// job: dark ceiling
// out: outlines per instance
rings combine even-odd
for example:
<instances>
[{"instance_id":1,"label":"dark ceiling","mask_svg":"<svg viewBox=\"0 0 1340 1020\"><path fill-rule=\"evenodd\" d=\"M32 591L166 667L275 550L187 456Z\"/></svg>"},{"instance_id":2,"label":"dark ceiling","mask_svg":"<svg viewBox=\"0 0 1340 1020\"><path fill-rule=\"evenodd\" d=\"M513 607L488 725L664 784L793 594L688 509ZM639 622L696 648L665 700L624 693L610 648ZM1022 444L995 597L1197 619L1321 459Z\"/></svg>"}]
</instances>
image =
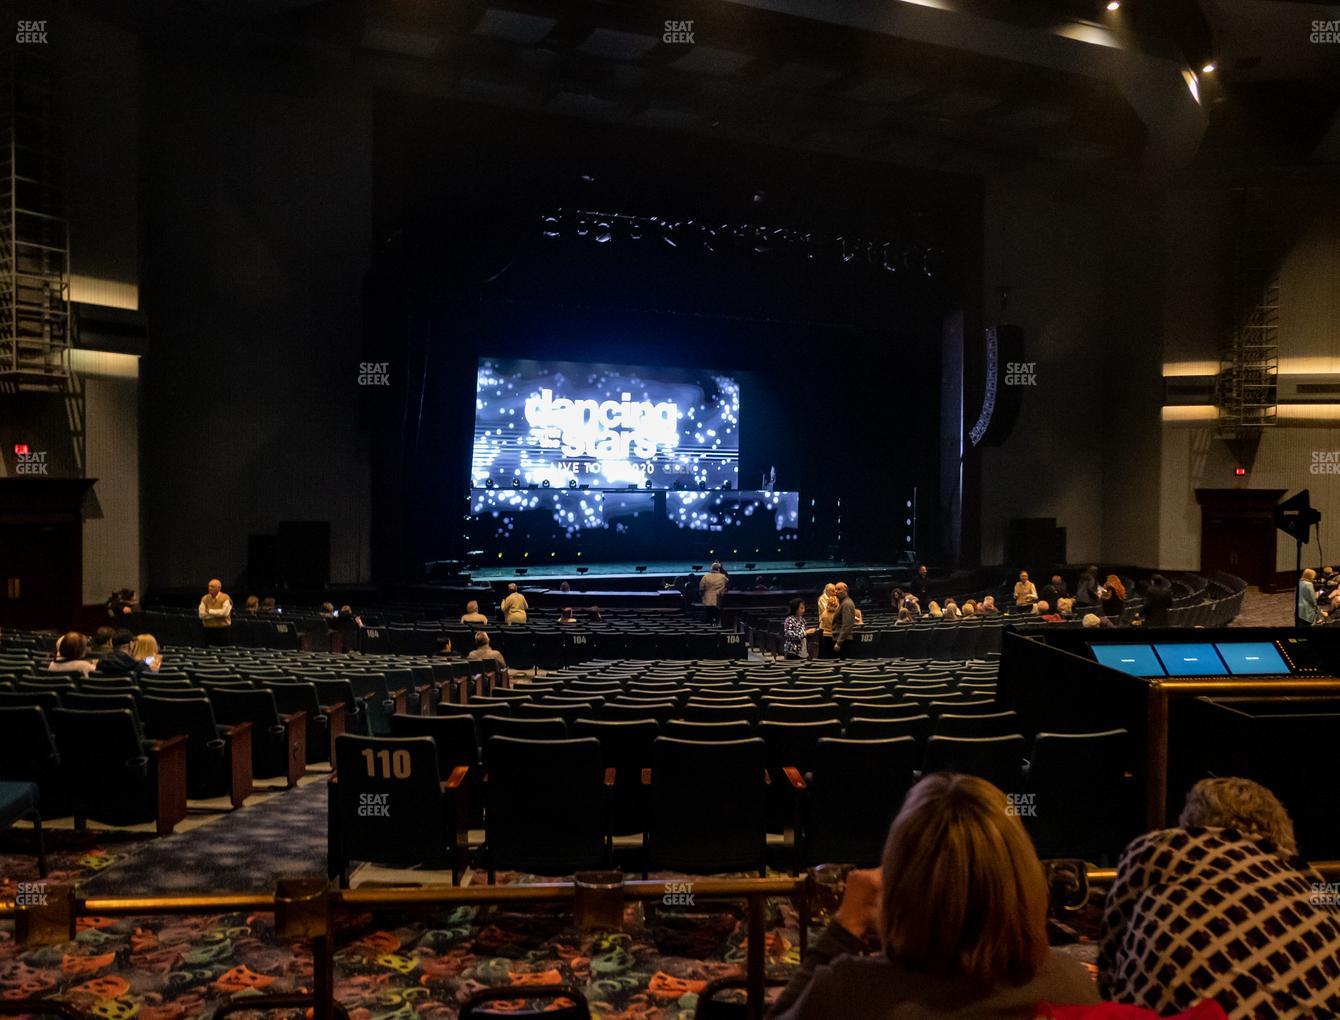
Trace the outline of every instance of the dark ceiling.
<instances>
[{"instance_id":1,"label":"dark ceiling","mask_svg":"<svg viewBox=\"0 0 1340 1020\"><path fill-rule=\"evenodd\" d=\"M1104 0L646 0L634 3L611 0L347 0L311 3L306 0L100 0L95 11L133 26L147 40L353 66L373 89L440 95L471 102L983 175L1026 170L1149 180L1206 160L1295 165L1340 160L1340 47L1309 42L1309 25L1337 7L1286 0L1124 0L1119 12L1106 12ZM1211 58L1220 65L1214 74L1186 77Z\"/></svg>"}]
</instances>

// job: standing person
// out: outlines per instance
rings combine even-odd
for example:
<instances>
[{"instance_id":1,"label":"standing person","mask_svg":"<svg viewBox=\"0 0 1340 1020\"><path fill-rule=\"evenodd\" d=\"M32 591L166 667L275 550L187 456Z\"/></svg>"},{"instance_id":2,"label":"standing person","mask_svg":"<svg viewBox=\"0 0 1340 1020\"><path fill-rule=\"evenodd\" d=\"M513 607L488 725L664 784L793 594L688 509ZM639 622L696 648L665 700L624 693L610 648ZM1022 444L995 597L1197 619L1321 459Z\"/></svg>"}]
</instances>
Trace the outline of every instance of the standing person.
<instances>
[{"instance_id":1,"label":"standing person","mask_svg":"<svg viewBox=\"0 0 1340 1020\"><path fill-rule=\"evenodd\" d=\"M198 609L198 615L205 632L206 645L223 645L230 644L231 615L233 606L230 597L222 591L221 581L212 578L208 583L207 593L201 598Z\"/></svg>"},{"instance_id":2,"label":"standing person","mask_svg":"<svg viewBox=\"0 0 1340 1020\"><path fill-rule=\"evenodd\" d=\"M720 562L714 562L709 571L700 580L700 588L702 603L705 608L708 619L714 621L718 620L720 615L719 604L720 597L728 587L728 579Z\"/></svg>"},{"instance_id":3,"label":"standing person","mask_svg":"<svg viewBox=\"0 0 1340 1020\"><path fill-rule=\"evenodd\" d=\"M48 672L77 673L85 679L96 667L97 663L87 656L87 642L83 634L71 631L57 639L53 661L47 664Z\"/></svg>"},{"instance_id":4,"label":"standing person","mask_svg":"<svg viewBox=\"0 0 1340 1020\"><path fill-rule=\"evenodd\" d=\"M1118 576L1114 574L1109 574L1099 592L1103 614L1109 618L1115 618L1115 622L1120 622L1123 614L1126 592L1123 584Z\"/></svg>"},{"instance_id":5,"label":"standing person","mask_svg":"<svg viewBox=\"0 0 1340 1020\"><path fill-rule=\"evenodd\" d=\"M833 651L837 658L848 658L851 652L850 645L855 625L856 615L856 605L849 594L847 585L843 582L836 585L836 592L838 599L837 613L833 625Z\"/></svg>"},{"instance_id":6,"label":"standing person","mask_svg":"<svg viewBox=\"0 0 1340 1020\"><path fill-rule=\"evenodd\" d=\"M835 585L828 584L819 599L818 623L820 635L819 658L833 658L833 629L838 610L839 602Z\"/></svg>"},{"instance_id":7,"label":"standing person","mask_svg":"<svg viewBox=\"0 0 1340 1020\"><path fill-rule=\"evenodd\" d=\"M1295 617L1295 626L1310 626L1316 623L1320 617L1314 583L1317 573L1311 568L1303 569L1297 588L1297 593Z\"/></svg>"},{"instance_id":8,"label":"standing person","mask_svg":"<svg viewBox=\"0 0 1340 1020\"><path fill-rule=\"evenodd\" d=\"M1060 575L1054 574L1050 579L1049 583L1043 587L1039 594L1040 599L1048 601L1051 606L1057 606L1061 598L1069 597L1064 580Z\"/></svg>"},{"instance_id":9,"label":"standing person","mask_svg":"<svg viewBox=\"0 0 1340 1020\"><path fill-rule=\"evenodd\" d=\"M1019 580L1014 586L1014 600L1017 607L1024 608L1030 608L1038 599L1038 593L1035 585L1031 582L1027 570L1019 572Z\"/></svg>"},{"instance_id":10,"label":"standing person","mask_svg":"<svg viewBox=\"0 0 1340 1020\"><path fill-rule=\"evenodd\" d=\"M807 637L815 632L816 628L805 626L804 614L806 606L801 598L794 598L789 605L789 612L783 623L783 650L785 659L804 659L808 657Z\"/></svg>"},{"instance_id":11,"label":"standing person","mask_svg":"<svg viewBox=\"0 0 1340 1020\"><path fill-rule=\"evenodd\" d=\"M1153 574L1145 593L1143 616L1145 626L1162 627L1168 626L1169 614L1173 599L1172 588L1167 578L1160 574Z\"/></svg>"},{"instance_id":12,"label":"standing person","mask_svg":"<svg viewBox=\"0 0 1340 1020\"><path fill-rule=\"evenodd\" d=\"M929 602L929 582L927 564L921 563L910 582L908 589L911 594L917 597L919 603Z\"/></svg>"},{"instance_id":13,"label":"standing person","mask_svg":"<svg viewBox=\"0 0 1340 1020\"><path fill-rule=\"evenodd\" d=\"M1098 593L1097 566L1090 565L1078 576L1075 596L1077 604L1081 606L1090 606L1097 605L1099 601Z\"/></svg>"},{"instance_id":14,"label":"standing person","mask_svg":"<svg viewBox=\"0 0 1340 1020\"><path fill-rule=\"evenodd\" d=\"M507 626L526 624L529 607L526 598L519 592L516 582L511 582L508 586L508 594L503 600L500 607L504 617L504 622Z\"/></svg>"}]
</instances>

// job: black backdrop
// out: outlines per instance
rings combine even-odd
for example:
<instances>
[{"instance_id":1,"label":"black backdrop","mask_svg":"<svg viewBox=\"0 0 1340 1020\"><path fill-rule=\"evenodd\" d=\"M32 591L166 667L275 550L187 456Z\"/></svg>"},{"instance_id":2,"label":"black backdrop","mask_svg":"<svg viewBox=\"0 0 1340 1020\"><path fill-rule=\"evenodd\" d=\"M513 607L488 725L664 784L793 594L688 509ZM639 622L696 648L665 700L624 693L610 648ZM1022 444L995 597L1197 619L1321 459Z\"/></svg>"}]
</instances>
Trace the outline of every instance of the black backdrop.
<instances>
[{"instance_id":1,"label":"black backdrop","mask_svg":"<svg viewBox=\"0 0 1340 1020\"><path fill-rule=\"evenodd\" d=\"M373 566L379 579L410 577L425 559L459 557L468 478L476 359L480 355L718 368L741 373L741 485L749 489L774 464L779 488L801 490L803 519L812 497L826 503L844 497L843 553L853 559L887 559L903 548L902 497L914 484L921 492L923 554L933 553L939 472L941 323L963 293L960 240L978 196L972 186L956 180L754 146L396 96L378 102L375 124L375 270L367 285L365 361L388 362L391 386L363 389L364 423L374 431ZM754 244L717 243L711 252L687 229L674 248L653 230L636 240L618 232L606 244L575 235L573 209L629 213L674 221L793 228L814 233L808 250L754 251ZM844 261L827 241L839 236L891 241L893 251L933 249L933 278L916 264L878 265ZM543 215L565 209L556 239L543 236Z\"/></svg>"}]
</instances>

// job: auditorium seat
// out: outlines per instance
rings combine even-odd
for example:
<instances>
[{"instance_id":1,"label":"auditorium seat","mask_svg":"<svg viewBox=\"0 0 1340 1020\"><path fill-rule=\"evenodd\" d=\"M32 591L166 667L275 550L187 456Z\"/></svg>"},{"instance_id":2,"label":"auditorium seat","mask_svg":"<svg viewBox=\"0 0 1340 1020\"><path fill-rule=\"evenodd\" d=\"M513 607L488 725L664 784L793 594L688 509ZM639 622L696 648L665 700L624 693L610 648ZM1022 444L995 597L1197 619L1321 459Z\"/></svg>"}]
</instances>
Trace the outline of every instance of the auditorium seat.
<instances>
[{"instance_id":1,"label":"auditorium seat","mask_svg":"<svg viewBox=\"0 0 1340 1020\"><path fill-rule=\"evenodd\" d=\"M2 780L0 784L0 828L9 828L17 821L30 820L33 824L38 872L39 878L47 878L47 867L38 784L31 782Z\"/></svg>"},{"instance_id":2,"label":"auditorium seat","mask_svg":"<svg viewBox=\"0 0 1340 1020\"><path fill-rule=\"evenodd\" d=\"M1021 734L974 738L941 736L931 736L926 743L924 774L944 771L966 773L986 779L1007 793L1019 793L1025 743L1025 739Z\"/></svg>"},{"instance_id":3,"label":"auditorium seat","mask_svg":"<svg viewBox=\"0 0 1340 1020\"><path fill-rule=\"evenodd\" d=\"M801 855L806 866L824 863L850 863L862 868L878 865L890 824L912 784L921 760L921 746L911 737L868 740L825 738L819 739L812 772L807 776L805 824Z\"/></svg>"},{"instance_id":4,"label":"auditorium seat","mask_svg":"<svg viewBox=\"0 0 1340 1020\"><path fill-rule=\"evenodd\" d=\"M759 709L753 702L746 699L730 703L720 702L702 703L690 699L680 712L681 718L687 721L700 722L743 722L751 726L757 722L759 717Z\"/></svg>"},{"instance_id":5,"label":"auditorium seat","mask_svg":"<svg viewBox=\"0 0 1340 1020\"><path fill-rule=\"evenodd\" d=\"M837 721L840 717L840 708L836 703L816 702L808 702L793 704L774 703L764 704L762 716L763 721L795 722Z\"/></svg>"},{"instance_id":6,"label":"auditorium seat","mask_svg":"<svg viewBox=\"0 0 1340 1020\"><path fill-rule=\"evenodd\" d=\"M1021 725L1017 713L1008 711L987 714L975 713L961 715L946 713L934 718L933 733L940 736L963 737L997 737L1020 733Z\"/></svg>"},{"instance_id":7,"label":"auditorium seat","mask_svg":"<svg viewBox=\"0 0 1340 1020\"><path fill-rule=\"evenodd\" d=\"M481 763L477 722L469 714L454 714L425 717L406 713L393 715L390 720L393 737L431 737L434 741L440 774L447 775L458 765L477 766Z\"/></svg>"},{"instance_id":8,"label":"auditorium seat","mask_svg":"<svg viewBox=\"0 0 1340 1020\"><path fill-rule=\"evenodd\" d=\"M344 734L336 739L336 772L329 784L328 873L347 888L351 861L365 861L396 867L422 865L432 868L450 867L453 884L458 884L466 862L466 803L460 791L468 773L464 765L441 779L434 740L426 737L382 738Z\"/></svg>"},{"instance_id":9,"label":"auditorium seat","mask_svg":"<svg viewBox=\"0 0 1340 1020\"><path fill-rule=\"evenodd\" d=\"M615 721L600 719L577 719L571 730L573 738L593 737L600 740L605 766L615 770L611 809L612 831L617 834L636 833L640 835L645 831L644 799L641 779L642 771L651 766L653 743L660 734L660 725L654 720Z\"/></svg>"},{"instance_id":10,"label":"auditorium seat","mask_svg":"<svg viewBox=\"0 0 1340 1020\"><path fill-rule=\"evenodd\" d=\"M491 736L485 744L485 842L481 854L491 885L498 868L552 876L608 865L610 857L609 801L614 778L606 769L599 740L593 738L558 740L529 740L505 736Z\"/></svg>"},{"instance_id":11,"label":"auditorium seat","mask_svg":"<svg viewBox=\"0 0 1340 1020\"><path fill-rule=\"evenodd\" d=\"M922 747L930 735L931 717L923 713L919 714L885 718L855 716L849 720L844 729L843 735L846 740L878 740L905 737L911 737Z\"/></svg>"},{"instance_id":12,"label":"auditorium seat","mask_svg":"<svg viewBox=\"0 0 1340 1020\"><path fill-rule=\"evenodd\" d=\"M523 703L515 706L515 715L522 719L532 719L561 718L569 727L577 718L584 717L589 718L593 716L597 707L595 703L588 701L555 701L550 697L535 703Z\"/></svg>"},{"instance_id":13,"label":"auditorium seat","mask_svg":"<svg viewBox=\"0 0 1340 1020\"><path fill-rule=\"evenodd\" d=\"M143 742L132 715L125 710L90 711L58 707L49 714L63 773L70 791L72 812L79 829L87 818L112 825L130 825L155 821L158 835L169 835L186 814L186 738L178 736L159 741Z\"/></svg>"},{"instance_id":14,"label":"auditorium seat","mask_svg":"<svg viewBox=\"0 0 1340 1020\"><path fill-rule=\"evenodd\" d=\"M928 712L933 716L938 716L943 714L966 715L975 714L982 715L998 713L1002 707L992 698L964 698L959 699L939 700L929 703Z\"/></svg>"},{"instance_id":15,"label":"auditorium seat","mask_svg":"<svg viewBox=\"0 0 1340 1020\"><path fill-rule=\"evenodd\" d=\"M479 720L481 744L487 746L488 740L495 736L507 736L521 739L540 740L560 740L568 737L568 724L561 717L523 718L486 715Z\"/></svg>"},{"instance_id":16,"label":"auditorium seat","mask_svg":"<svg viewBox=\"0 0 1340 1020\"><path fill-rule=\"evenodd\" d=\"M10 708L23 707L35 707L48 710L60 707L61 703L60 696L56 690L21 690L0 692L0 707Z\"/></svg>"},{"instance_id":17,"label":"auditorium seat","mask_svg":"<svg viewBox=\"0 0 1340 1020\"><path fill-rule=\"evenodd\" d=\"M274 695L270 690L251 689L247 690L222 689L216 687L208 690L217 720L223 725L234 725L245 722L251 723L253 778L284 777L288 788L294 787L306 769L306 721L303 713L280 714Z\"/></svg>"},{"instance_id":18,"label":"auditorium seat","mask_svg":"<svg viewBox=\"0 0 1340 1020\"><path fill-rule=\"evenodd\" d=\"M876 719L901 719L927 715L928 713L922 705L894 700L883 700L875 702L864 701L858 702L839 702L840 711L843 717L849 720L853 718Z\"/></svg>"},{"instance_id":19,"label":"auditorium seat","mask_svg":"<svg viewBox=\"0 0 1340 1020\"><path fill-rule=\"evenodd\" d=\"M676 706L671 702L649 703L639 703L631 704L616 700L597 707L595 718L599 720L616 721L654 720L662 728L677 712Z\"/></svg>"},{"instance_id":20,"label":"auditorium seat","mask_svg":"<svg viewBox=\"0 0 1340 1020\"><path fill-rule=\"evenodd\" d=\"M1115 856L1136 830L1132 816L1134 785L1126 767L1131 751L1130 735L1124 728L1100 732L1073 734L1037 733L1022 781L1023 792L1035 794L1034 810L1022 817L1042 857L1055 856L1079 857L1100 863Z\"/></svg>"},{"instance_id":21,"label":"auditorium seat","mask_svg":"<svg viewBox=\"0 0 1340 1020\"><path fill-rule=\"evenodd\" d=\"M138 708L137 698L130 694L92 694L81 690L62 693L61 698L61 707L94 711L105 710L124 710L130 713L134 721L137 732L143 736L144 729Z\"/></svg>"},{"instance_id":22,"label":"auditorium seat","mask_svg":"<svg viewBox=\"0 0 1340 1020\"><path fill-rule=\"evenodd\" d=\"M196 799L207 799L227 795L234 808L240 807L252 791L251 725L245 722L231 726L218 726L210 702L203 691L197 690L193 699L163 698L147 695L140 699L140 712L147 737L154 740L165 740L182 735L187 739L186 760L187 796Z\"/></svg>"},{"instance_id":23,"label":"auditorium seat","mask_svg":"<svg viewBox=\"0 0 1340 1020\"><path fill-rule=\"evenodd\" d=\"M69 782L61 767L61 761L54 735L50 730L48 708L30 704L6 705L0 701L0 780L32 782L38 785L40 802L47 818L61 817L70 814ZM49 705L50 710L55 710L58 705Z\"/></svg>"},{"instance_id":24,"label":"auditorium seat","mask_svg":"<svg viewBox=\"0 0 1340 1020\"><path fill-rule=\"evenodd\" d=\"M316 686L312 683L268 681L263 686L273 694L279 713L288 715L304 712L306 719L306 763L313 764L328 762L333 765L334 741L345 729L345 707L338 701L327 705L321 703Z\"/></svg>"},{"instance_id":25,"label":"auditorium seat","mask_svg":"<svg viewBox=\"0 0 1340 1020\"><path fill-rule=\"evenodd\" d=\"M765 791L767 787L764 742L759 738L720 742L703 742L663 736L655 740L649 783L648 826L644 851L643 877L653 870L701 873L751 871L766 875Z\"/></svg>"},{"instance_id":26,"label":"auditorium seat","mask_svg":"<svg viewBox=\"0 0 1340 1020\"><path fill-rule=\"evenodd\" d=\"M694 721L679 719L671 719L666 724L663 730L665 736L683 740L705 742L738 741L750 738L753 728L747 720L715 721Z\"/></svg>"}]
</instances>

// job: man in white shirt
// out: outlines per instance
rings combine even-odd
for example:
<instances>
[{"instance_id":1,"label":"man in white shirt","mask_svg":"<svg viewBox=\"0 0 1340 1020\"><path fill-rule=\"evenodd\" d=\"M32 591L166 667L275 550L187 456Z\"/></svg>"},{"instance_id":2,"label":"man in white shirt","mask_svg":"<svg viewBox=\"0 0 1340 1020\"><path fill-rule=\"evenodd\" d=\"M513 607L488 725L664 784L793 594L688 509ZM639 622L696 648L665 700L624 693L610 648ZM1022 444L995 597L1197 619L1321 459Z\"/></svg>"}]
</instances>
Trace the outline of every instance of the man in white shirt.
<instances>
[{"instance_id":1,"label":"man in white shirt","mask_svg":"<svg viewBox=\"0 0 1340 1020\"><path fill-rule=\"evenodd\" d=\"M208 591L201 599L198 609L198 614L205 632L206 643L210 645L224 645L230 643L230 635L232 604L230 597L222 591L221 582L217 579L211 579L208 584Z\"/></svg>"},{"instance_id":2,"label":"man in white shirt","mask_svg":"<svg viewBox=\"0 0 1340 1020\"><path fill-rule=\"evenodd\" d=\"M703 576L700 582L700 590L703 604L707 611L708 618L714 620L719 618L719 599L726 589L728 584L728 579L720 562L714 562L709 572Z\"/></svg>"}]
</instances>

